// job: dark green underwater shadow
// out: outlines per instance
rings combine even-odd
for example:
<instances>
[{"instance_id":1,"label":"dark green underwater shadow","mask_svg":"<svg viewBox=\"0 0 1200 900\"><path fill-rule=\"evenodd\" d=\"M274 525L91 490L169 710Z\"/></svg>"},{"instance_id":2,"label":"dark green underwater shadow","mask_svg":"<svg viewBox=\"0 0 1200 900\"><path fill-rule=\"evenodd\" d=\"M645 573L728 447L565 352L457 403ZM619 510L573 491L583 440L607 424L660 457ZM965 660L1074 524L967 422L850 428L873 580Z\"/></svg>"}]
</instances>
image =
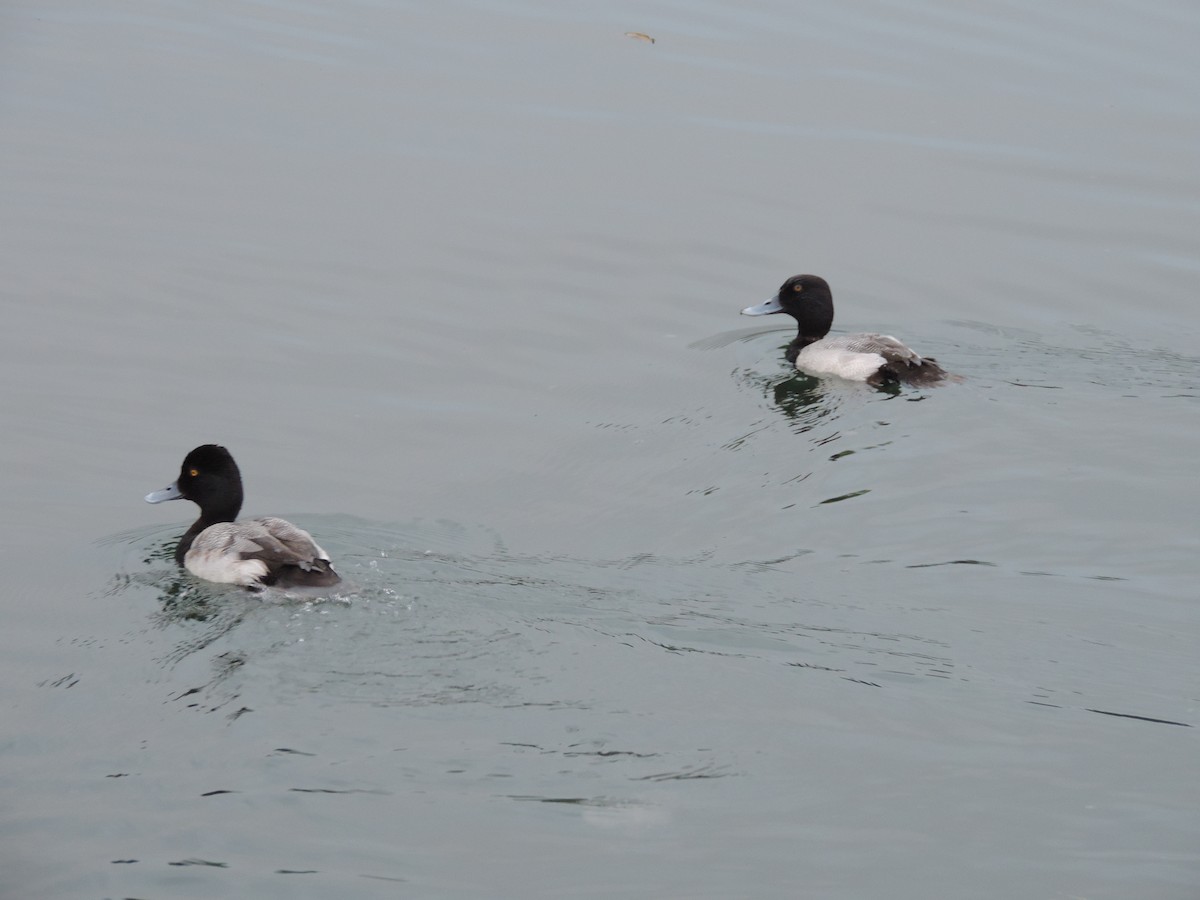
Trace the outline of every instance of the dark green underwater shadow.
<instances>
[{"instance_id":1,"label":"dark green underwater shadow","mask_svg":"<svg viewBox=\"0 0 1200 900\"><path fill-rule=\"evenodd\" d=\"M848 397L872 397L889 400L903 396L903 385L892 383L876 386L834 378L824 379L802 373L789 366L784 370L766 374L750 369L735 370L734 376L740 383L762 396L770 406L798 427L792 429L799 433L808 431L824 418L833 415ZM905 397L913 401L924 399L923 395Z\"/></svg>"}]
</instances>

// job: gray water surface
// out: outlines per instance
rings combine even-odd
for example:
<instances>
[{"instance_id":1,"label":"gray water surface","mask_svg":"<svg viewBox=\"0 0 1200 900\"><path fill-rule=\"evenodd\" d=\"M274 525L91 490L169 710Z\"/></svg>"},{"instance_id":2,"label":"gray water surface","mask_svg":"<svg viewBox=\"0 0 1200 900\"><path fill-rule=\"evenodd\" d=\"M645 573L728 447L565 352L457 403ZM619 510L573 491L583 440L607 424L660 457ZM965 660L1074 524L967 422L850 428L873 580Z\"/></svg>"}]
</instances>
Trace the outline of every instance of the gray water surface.
<instances>
[{"instance_id":1,"label":"gray water surface","mask_svg":"<svg viewBox=\"0 0 1200 900\"><path fill-rule=\"evenodd\" d=\"M1200 619L1196 595L1200 184L1197 179L1200 15L1187 3L548 3L10 3L0 14L2 349L0 731L0 893L14 897L435 897L1194 898L1200 890ZM314 532L347 580L328 600L252 597L180 574L170 555L194 508L141 502L173 478L187 449L206 441L227 444L244 470L247 515L282 514ZM963 378L941 388L887 392L790 373L782 358L788 323L737 316L802 270L829 278L839 307L835 329L894 332Z\"/></svg>"}]
</instances>

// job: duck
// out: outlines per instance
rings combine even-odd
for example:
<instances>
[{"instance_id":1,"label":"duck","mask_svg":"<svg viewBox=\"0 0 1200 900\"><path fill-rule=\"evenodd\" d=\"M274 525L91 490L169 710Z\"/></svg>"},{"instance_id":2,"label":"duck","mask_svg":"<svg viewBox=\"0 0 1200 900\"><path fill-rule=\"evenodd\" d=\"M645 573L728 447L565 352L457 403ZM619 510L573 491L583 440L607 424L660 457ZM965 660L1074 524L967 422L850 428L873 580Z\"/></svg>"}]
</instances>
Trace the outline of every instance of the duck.
<instances>
[{"instance_id":1,"label":"duck","mask_svg":"<svg viewBox=\"0 0 1200 900\"><path fill-rule=\"evenodd\" d=\"M923 357L895 337L874 333L859 333L828 337L834 315L831 290L825 278L810 274L800 274L788 278L773 297L762 303L742 309L742 315L755 316L783 313L791 316L798 322L798 334L785 351L785 358L800 371L813 376L834 376L879 386L903 383L918 385L934 384L946 378L948 373L931 357Z\"/></svg>"},{"instance_id":2,"label":"duck","mask_svg":"<svg viewBox=\"0 0 1200 900\"><path fill-rule=\"evenodd\" d=\"M281 518L267 517L236 521L244 499L240 470L229 451L223 446L208 444L194 448L184 459L177 480L165 488L146 495L145 501L154 504L179 499L192 500L200 509L200 516L181 537L173 555L177 564L199 578L210 582L236 584L258 592L271 585L280 588L333 586L341 581L326 553L306 531Z\"/></svg>"}]
</instances>

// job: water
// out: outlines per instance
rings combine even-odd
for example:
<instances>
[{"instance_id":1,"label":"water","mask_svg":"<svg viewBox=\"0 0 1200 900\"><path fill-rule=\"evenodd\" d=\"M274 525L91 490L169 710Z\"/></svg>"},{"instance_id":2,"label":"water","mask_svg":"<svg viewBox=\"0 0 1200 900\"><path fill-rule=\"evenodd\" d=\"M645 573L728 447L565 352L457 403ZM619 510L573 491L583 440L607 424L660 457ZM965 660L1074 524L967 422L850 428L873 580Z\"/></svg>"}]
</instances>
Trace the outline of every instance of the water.
<instances>
[{"instance_id":1,"label":"water","mask_svg":"<svg viewBox=\"0 0 1200 900\"><path fill-rule=\"evenodd\" d=\"M732 4L122 4L10 5L2 14L3 340L3 695L1 888L9 897L613 896L1195 898L1200 872L1196 590L1197 318L1199 16L1186 4ZM248 514L284 514L315 533L348 581L330 601L256 599L182 577L168 560L188 511L142 504L196 443L226 443L244 469ZM886 393L787 372L783 323L737 317L801 270L827 276L839 305L835 329L895 332L963 377L961 385Z\"/></svg>"}]
</instances>

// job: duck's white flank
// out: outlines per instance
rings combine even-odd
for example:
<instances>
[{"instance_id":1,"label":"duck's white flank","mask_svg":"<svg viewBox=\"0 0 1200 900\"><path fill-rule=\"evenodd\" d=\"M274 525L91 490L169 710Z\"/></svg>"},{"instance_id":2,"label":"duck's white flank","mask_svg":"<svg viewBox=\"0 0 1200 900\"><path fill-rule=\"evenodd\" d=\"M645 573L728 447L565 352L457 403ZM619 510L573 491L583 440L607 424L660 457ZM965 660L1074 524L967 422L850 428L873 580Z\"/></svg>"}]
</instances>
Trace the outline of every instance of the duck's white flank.
<instances>
[{"instance_id":1,"label":"duck's white flank","mask_svg":"<svg viewBox=\"0 0 1200 900\"><path fill-rule=\"evenodd\" d=\"M903 363L907 365L921 365L922 359L919 355L893 336L873 333L859 333L824 338L802 348L797 355L795 363L796 368L812 375L835 375L848 380L865 381L877 374L880 369L890 363Z\"/></svg>"},{"instance_id":2,"label":"duck's white flank","mask_svg":"<svg viewBox=\"0 0 1200 900\"><path fill-rule=\"evenodd\" d=\"M199 549L194 546L185 554L184 565L188 572L197 577L210 582L248 586L258 585L269 572L267 564L261 560L240 558L213 548Z\"/></svg>"},{"instance_id":3,"label":"duck's white flank","mask_svg":"<svg viewBox=\"0 0 1200 900\"><path fill-rule=\"evenodd\" d=\"M794 366L799 370L814 376L831 375L854 381L865 381L877 373L887 362L880 354L856 352L843 349L811 345L802 349L797 356Z\"/></svg>"}]
</instances>

